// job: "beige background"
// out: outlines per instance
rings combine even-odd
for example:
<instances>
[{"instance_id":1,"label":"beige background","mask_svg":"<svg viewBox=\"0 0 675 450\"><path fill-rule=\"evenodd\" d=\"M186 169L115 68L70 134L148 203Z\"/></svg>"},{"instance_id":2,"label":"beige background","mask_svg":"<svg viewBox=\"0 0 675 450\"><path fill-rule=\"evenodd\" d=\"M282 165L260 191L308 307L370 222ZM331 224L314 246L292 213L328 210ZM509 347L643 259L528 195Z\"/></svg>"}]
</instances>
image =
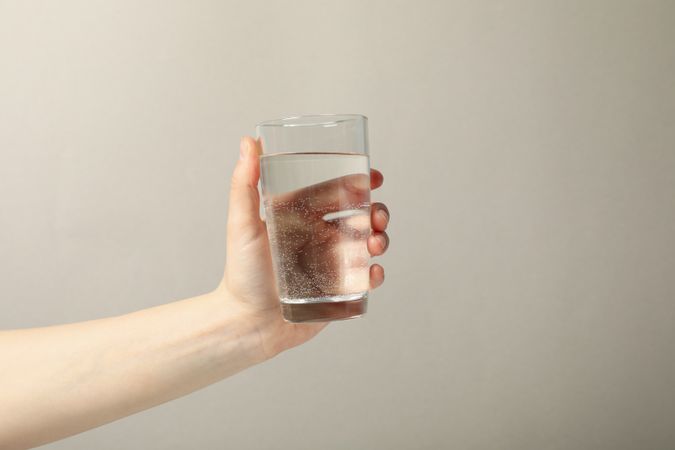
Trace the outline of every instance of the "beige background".
<instances>
[{"instance_id":1,"label":"beige background","mask_svg":"<svg viewBox=\"0 0 675 450\"><path fill-rule=\"evenodd\" d=\"M253 132L255 122L294 113L355 112L370 116L372 164L385 172L387 182L376 198L388 202L393 214L391 251L384 259L388 282L375 293L368 318L331 325L319 338L276 359L188 397L47 447L51 449L614 449L674 449L675 445L675 3L670 1L481 2L407 1L78 1L0 1L0 328L46 325L123 313L207 291L218 282L224 258L227 190L240 135Z\"/></svg>"}]
</instances>

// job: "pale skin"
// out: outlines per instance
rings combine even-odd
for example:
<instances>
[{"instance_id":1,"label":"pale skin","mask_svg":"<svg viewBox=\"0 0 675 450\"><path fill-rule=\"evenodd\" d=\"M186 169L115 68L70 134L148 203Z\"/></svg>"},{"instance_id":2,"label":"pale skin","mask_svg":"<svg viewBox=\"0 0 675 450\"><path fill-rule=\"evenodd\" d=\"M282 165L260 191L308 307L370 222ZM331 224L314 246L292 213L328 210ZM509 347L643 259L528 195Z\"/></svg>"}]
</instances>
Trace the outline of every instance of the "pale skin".
<instances>
[{"instance_id":1,"label":"pale skin","mask_svg":"<svg viewBox=\"0 0 675 450\"><path fill-rule=\"evenodd\" d=\"M104 424L179 397L218 381L309 340L325 327L326 323L294 324L285 322L281 316L265 224L259 217L259 142L247 136L241 140L240 157L232 177L227 229L227 260L223 278L217 289L203 295L116 317L42 328L0 331L0 449L24 449L54 441ZM377 257L386 251L389 240L385 230L389 221L389 212L383 204L373 203L371 215L372 232L367 241L369 254ZM370 269L370 286L373 290L384 281L384 269L375 263ZM380 172L373 170L370 178L371 188L377 189L384 181Z\"/></svg>"}]
</instances>

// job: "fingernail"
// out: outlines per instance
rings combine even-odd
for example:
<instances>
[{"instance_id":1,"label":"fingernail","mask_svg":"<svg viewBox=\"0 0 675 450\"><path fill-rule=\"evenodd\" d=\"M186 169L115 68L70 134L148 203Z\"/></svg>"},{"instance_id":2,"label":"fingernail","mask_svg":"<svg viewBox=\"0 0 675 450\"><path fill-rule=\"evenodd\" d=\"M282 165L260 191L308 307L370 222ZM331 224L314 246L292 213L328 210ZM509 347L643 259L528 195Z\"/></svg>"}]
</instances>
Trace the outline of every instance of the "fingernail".
<instances>
[{"instance_id":1,"label":"fingernail","mask_svg":"<svg viewBox=\"0 0 675 450\"><path fill-rule=\"evenodd\" d=\"M376 237L382 248L385 249L387 245L387 241L385 237L382 235L376 235Z\"/></svg>"},{"instance_id":2,"label":"fingernail","mask_svg":"<svg viewBox=\"0 0 675 450\"><path fill-rule=\"evenodd\" d=\"M387 222L389 221L389 215L387 211L383 209L379 210L378 214Z\"/></svg>"},{"instance_id":3,"label":"fingernail","mask_svg":"<svg viewBox=\"0 0 675 450\"><path fill-rule=\"evenodd\" d=\"M240 160L246 159L245 158L247 154L248 150L249 143L248 145L248 140L244 138L241 138L240 143Z\"/></svg>"}]
</instances>

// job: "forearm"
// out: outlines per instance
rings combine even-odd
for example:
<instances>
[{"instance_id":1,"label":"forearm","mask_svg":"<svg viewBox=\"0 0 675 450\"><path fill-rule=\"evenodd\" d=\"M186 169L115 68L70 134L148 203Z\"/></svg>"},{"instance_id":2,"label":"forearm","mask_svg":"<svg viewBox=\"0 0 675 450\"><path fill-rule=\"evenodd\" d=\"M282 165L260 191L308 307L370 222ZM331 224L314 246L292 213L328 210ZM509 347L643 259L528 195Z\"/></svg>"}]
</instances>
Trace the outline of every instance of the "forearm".
<instances>
[{"instance_id":1,"label":"forearm","mask_svg":"<svg viewBox=\"0 0 675 450\"><path fill-rule=\"evenodd\" d=\"M117 317L81 323L36 329L0 332L0 355L2 362L0 373L0 448L23 448L51 441L89 429L181 396L226 377L265 359L256 324L230 305L221 295L209 294Z\"/></svg>"}]
</instances>

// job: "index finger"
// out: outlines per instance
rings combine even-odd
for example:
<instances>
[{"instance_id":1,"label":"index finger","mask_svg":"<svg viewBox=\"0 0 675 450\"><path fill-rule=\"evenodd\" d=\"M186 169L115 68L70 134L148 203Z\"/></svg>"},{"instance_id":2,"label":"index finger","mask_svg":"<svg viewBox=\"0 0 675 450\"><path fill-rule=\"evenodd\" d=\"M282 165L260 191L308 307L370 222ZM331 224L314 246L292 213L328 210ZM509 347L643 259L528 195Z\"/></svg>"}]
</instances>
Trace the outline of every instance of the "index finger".
<instances>
[{"instance_id":1,"label":"index finger","mask_svg":"<svg viewBox=\"0 0 675 450\"><path fill-rule=\"evenodd\" d=\"M288 212L292 211L300 213L304 216L313 215L323 216L328 213L345 210L362 208L369 203L369 177L364 173L356 173L332 179L281 194L268 196L265 200L266 207L282 210Z\"/></svg>"}]
</instances>

